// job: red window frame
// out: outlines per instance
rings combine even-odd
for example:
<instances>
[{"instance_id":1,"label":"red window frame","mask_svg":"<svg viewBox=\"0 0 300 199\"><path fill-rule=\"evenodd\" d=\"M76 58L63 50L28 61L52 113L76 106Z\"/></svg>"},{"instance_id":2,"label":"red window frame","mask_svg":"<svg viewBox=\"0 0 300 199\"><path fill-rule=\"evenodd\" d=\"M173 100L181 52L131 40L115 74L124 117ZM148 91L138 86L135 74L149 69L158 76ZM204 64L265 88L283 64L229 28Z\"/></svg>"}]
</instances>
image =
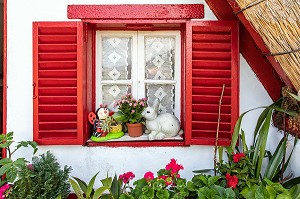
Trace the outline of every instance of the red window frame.
<instances>
[{"instance_id":1,"label":"red window frame","mask_svg":"<svg viewBox=\"0 0 300 199\"><path fill-rule=\"evenodd\" d=\"M225 124L226 130L219 140L219 145L229 145L234 124L238 116L238 47L237 22L201 22L189 21L193 18L204 18L204 7L200 4L194 4L190 5L78 5L72 5L68 6L68 17L72 19L81 19L81 22L35 22L33 25L34 35L33 39L34 59L34 140L41 144L49 145L60 144L78 144L92 146L169 146L185 146L193 144L215 145L214 136L212 132L215 125L202 121L206 125L213 126L208 129L199 129L198 125L201 121L195 121L193 114L197 115L196 120L207 116L216 117L215 111L213 114L200 114L196 112L199 110L194 108L198 100L193 100L200 96L207 95L209 99L216 99L215 91L211 92L207 89L198 96L199 93L193 94L193 81L197 81L198 75L201 70L197 64L193 64L193 60L194 54L200 54L200 56L209 56L209 50L205 49L199 51L193 47L193 38L198 36L193 34L193 27L202 26L205 34L210 34L208 30L212 30L211 34L217 34L217 38L227 38L226 49L230 44L230 61L222 61L229 53L221 54L217 52L226 48L215 47L211 53L218 55L220 65L225 64L227 68L215 68L201 78L212 78L214 83L222 81L216 77L214 80L214 73L219 75L225 72L228 76L221 76L221 80L224 77L231 87L228 98L230 105L230 111L226 108L227 112L222 117L230 121ZM92 111L95 106L95 80L94 76L95 72L95 30L180 30L182 38L182 76L181 87L182 91L181 104L182 109L181 118L182 127L186 133L183 141L170 140L154 141L140 141L120 142L120 141L97 143L93 142L86 142L89 136L90 128L86 120L88 112ZM76 113L77 117L71 123L77 122L76 132L71 139L65 137L63 131L67 128L65 124L61 124L62 126L61 134L50 134L54 132L51 128L52 124L57 124L57 121L44 121L40 110L42 99L50 96L42 96L46 92L41 92L43 88L39 88L39 82L44 83L42 74L49 74L51 79L51 72L40 70L41 57L44 55L39 48L42 41L43 35L39 35L50 27L55 33L59 27L65 26L77 27L77 93ZM46 123L46 136L41 136ZM46 54L51 53L51 48L49 48ZM55 76L62 73L56 71Z\"/></svg>"}]
</instances>

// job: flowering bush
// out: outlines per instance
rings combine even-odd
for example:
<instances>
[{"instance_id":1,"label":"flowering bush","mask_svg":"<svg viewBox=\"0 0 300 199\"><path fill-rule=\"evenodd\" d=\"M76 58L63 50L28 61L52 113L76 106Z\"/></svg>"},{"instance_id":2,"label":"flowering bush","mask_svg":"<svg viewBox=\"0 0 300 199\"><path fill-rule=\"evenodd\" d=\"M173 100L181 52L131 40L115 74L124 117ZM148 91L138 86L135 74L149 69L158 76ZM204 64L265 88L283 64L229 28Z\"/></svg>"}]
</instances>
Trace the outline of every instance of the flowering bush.
<instances>
[{"instance_id":1,"label":"flowering bush","mask_svg":"<svg viewBox=\"0 0 300 199\"><path fill-rule=\"evenodd\" d=\"M119 197L122 199L129 198L133 199L134 198L145 198L149 199L154 198L161 198L165 199L172 198L184 198L188 196L189 192L186 185L186 179L180 178L179 170L183 170L183 166L177 163L175 159L171 159L170 163L167 164L164 169L160 169L157 173L157 177L154 177L154 173L150 171L146 172L142 178L133 182L134 187L130 187L130 191L124 193ZM120 180L121 178L125 184L128 184L134 175L131 171L120 176Z\"/></svg>"},{"instance_id":2,"label":"flowering bush","mask_svg":"<svg viewBox=\"0 0 300 199\"><path fill-rule=\"evenodd\" d=\"M144 122L144 119L141 114L147 105L147 99L145 98L139 99L137 100L133 98L132 93L131 95L130 93L126 95L121 97L121 100L115 102L115 106L118 107L119 111L114 114L113 116L116 120L121 121L125 123L129 123L133 124L134 123L139 123Z\"/></svg>"},{"instance_id":3,"label":"flowering bush","mask_svg":"<svg viewBox=\"0 0 300 199\"><path fill-rule=\"evenodd\" d=\"M256 184L259 182L258 181L255 177L255 170L252 162L249 157L246 153L231 153L233 154L228 154L228 161L226 164L222 159L221 161L218 165L217 170L218 174L220 174L222 178L222 184L234 190L237 196L238 196L242 189L252 184Z\"/></svg>"}]
</instances>

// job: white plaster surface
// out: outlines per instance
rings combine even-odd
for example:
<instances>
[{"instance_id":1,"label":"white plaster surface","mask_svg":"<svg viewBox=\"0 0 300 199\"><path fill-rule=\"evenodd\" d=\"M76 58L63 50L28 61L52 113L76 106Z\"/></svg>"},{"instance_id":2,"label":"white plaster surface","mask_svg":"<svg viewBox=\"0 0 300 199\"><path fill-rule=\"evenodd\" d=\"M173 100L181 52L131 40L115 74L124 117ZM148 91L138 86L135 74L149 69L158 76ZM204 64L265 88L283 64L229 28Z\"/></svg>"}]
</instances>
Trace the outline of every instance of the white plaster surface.
<instances>
[{"instance_id":1,"label":"white plaster surface","mask_svg":"<svg viewBox=\"0 0 300 199\"><path fill-rule=\"evenodd\" d=\"M32 81L32 21L62 21L67 20L67 5L74 4L149 4L162 3L162 1L154 0L47 0L8 0L8 58L7 62L8 66L7 77L7 131L14 131L15 135L16 141L27 140L32 140L33 122ZM146 148L120 147L115 148L109 147L58 146L39 146L38 155L49 150L56 156L61 165L68 165L73 167L71 175L78 177L86 181L90 179L97 171L101 171L98 178L104 178L107 172L112 175L115 173L120 174L129 171L133 171L139 179L147 171L155 172L166 165L172 157L177 159L179 163L183 165L184 169L181 176L190 179L193 175L192 171L200 169L213 168L213 147L203 146L177 147L144 147ZM270 104L271 100L267 93L245 60L241 56L240 77L240 111L241 113L251 108ZM252 133L257 119L257 115L261 111L255 111L244 118L243 128L247 134L247 139L252 143ZM205 5L205 20L215 20L216 18L210 10L204 0L164 0L163 3L168 4L178 3L183 4L201 3ZM14 157L23 156L30 161L31 158L31 150L26 149L21 149ZM292 161L294 165L299 165L295 159ZM297 148L297 153L299 153L300 148Z\"/></svg>"}]
</instances>

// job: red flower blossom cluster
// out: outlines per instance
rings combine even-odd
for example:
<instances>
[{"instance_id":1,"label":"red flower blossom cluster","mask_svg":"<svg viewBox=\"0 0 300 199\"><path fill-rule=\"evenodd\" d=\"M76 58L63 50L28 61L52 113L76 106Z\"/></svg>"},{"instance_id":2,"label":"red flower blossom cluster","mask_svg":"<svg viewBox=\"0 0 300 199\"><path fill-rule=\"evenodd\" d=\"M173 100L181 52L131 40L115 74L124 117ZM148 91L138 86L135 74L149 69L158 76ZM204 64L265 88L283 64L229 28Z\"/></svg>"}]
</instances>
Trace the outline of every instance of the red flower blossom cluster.
<instances>
[{"instance_id":1,"label":"red flower blossom cluster","mask_svg":"<svg viewBox=\"0 0 300 199\"><path fill-rule=\"evenodd\" d=\"M235 163L239 162L240 158L245 157L245 153L238 153L233 155L233 160Z\"/></svg>"},{"instance_id":2,"label":"red flower blossom cluster","mask_svg":"<svg viewBox=\"0 0 300 199\"><path fill-rule=\"evenodd\" d=\"M132 172L128 172L126 173L125 173L119 176L119 177L123 182L124 183L126 184L127 183L135 177L135 176Z\"/></svg>"},{"instance_id":3,"label":"red flower blossom cluster","mask_svg":"<svg viewBox=\"0 0 300 199\"><path fill-rule=\"evenodd\" d=\"M150 171L149 171L144 174L144 178L145 178L147 182L153 180L154 178L154 174Z\"/></svg>"},{"instance_id":4,"label":"red flower blossom cluster","mask_svg":"<svg viewBox=\"0 0 300 199\"><path fill-rule=\"evenodd\" d=\"M236 175L231 176L229 173L226 173L227 186L233 188L231 189L235 189L238 183L238 179Z\"/></svg>"},{"instance_id":5,"label":"red flower blossom cluster","mask_svg":"<svg viewBox=\"0 0 300 199\"><path fill-rule=\"evenodd\" d=\"M171 172L171 176L174 176L175 174L177 175L179 171L184 169L182 165L178 164L177 163L175 159L171 159L170 163L167 164L165 168L166 170L170 170Z\"/></svg>"}]
</instances>

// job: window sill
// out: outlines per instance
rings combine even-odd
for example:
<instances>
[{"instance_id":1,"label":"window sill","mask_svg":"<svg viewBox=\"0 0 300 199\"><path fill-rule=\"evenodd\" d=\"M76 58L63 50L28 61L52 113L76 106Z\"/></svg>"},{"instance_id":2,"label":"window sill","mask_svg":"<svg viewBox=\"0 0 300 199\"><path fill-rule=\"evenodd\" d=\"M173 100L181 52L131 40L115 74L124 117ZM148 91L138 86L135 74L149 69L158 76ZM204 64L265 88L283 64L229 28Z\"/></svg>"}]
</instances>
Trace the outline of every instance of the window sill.
<instances>
[{"instance_id":1,"label":"window sill","mask_svg":"<svg viewBox=\"0 0 300 199\"><path fill-rule=\"evenodd\" d=\"M144 134L142 136L134 138L129 136L130 135L126 134L124 136L118 139L111 140L102 142L93 142L93 141L89 139L86 143L85 145L90 147L99 146L118 147L149 147L154 146L152 147L163 146L185 146L184 140L182 137L178 136L170 138L166 138L162 140L157 140L149 141L148 139L148 135Z\"/></svg>"}]
</instances>

